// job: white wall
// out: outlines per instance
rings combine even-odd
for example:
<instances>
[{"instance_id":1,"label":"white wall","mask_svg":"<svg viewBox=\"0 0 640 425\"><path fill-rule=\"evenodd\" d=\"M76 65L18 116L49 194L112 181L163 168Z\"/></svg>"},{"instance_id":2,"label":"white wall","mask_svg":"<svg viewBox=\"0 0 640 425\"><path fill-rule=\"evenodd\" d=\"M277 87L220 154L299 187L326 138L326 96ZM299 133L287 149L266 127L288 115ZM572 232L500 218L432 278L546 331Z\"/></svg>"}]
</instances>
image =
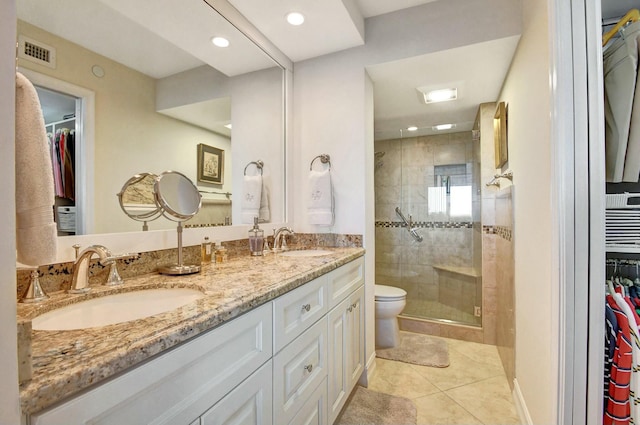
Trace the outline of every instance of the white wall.
<instances>
[{"instance_id":1,"label":"white wall","mask_svg":"<svg viewBox=\"0 0 640 425\"><path fill-rule=\"evenodd\" d=\"M516 380L534 424L554 423L556 419L557 404L558 302L557 294L559 286L556 271L552 270L554 246L553 229L552 187L555 180L551 169L552 151L550 106L552 101L550 94L550 64L548 14L547 0L529 0L523 2L523 33L499 100L509 103L509 161L507 165L514 172L514 222L516 317Z\"/></svg>"},{"instance_id":2,"label":"white wall","mask_svg":"<svg viewBox=\"0 0 640 425\"><path fill-rule=\"evenodd\" d=\"M0 196L3 206L0 210L0 232L3 236L3 241L0 245L0 274L2 281L0 285L0 358L3 359L0 373L0 425L19 424L20 418L17 368L17 335L15 294L16 294L15 247L15 184L14 116L15 102L14 98L15 88L15 61L9 60L15 56L16 15L15 13L15 0L1 0L0 5L0 57L5 59L0 60L0 91L3 95L0 101L0 179L3 183L0 189Z\"/></svg>"}]
</instances>

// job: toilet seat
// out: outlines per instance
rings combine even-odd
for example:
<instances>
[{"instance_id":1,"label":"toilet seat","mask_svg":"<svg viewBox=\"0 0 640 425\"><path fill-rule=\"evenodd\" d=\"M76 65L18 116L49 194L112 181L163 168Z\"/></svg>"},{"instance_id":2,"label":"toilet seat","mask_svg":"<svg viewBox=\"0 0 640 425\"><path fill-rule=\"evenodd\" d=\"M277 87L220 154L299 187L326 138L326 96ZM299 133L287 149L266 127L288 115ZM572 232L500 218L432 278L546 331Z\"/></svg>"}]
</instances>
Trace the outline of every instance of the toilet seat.
<instances>
[{"instance_id":1,"label":"toilet seat","mask_svg":"<svg viewBox=\"0 0 640 425\"><path fill-rule=\"evenodd\" d=\"M407 292L400 288L389 286L376 284L374 292L375 301L395 301L402 300L406 298Z\"/></svg>"}]
</instances>

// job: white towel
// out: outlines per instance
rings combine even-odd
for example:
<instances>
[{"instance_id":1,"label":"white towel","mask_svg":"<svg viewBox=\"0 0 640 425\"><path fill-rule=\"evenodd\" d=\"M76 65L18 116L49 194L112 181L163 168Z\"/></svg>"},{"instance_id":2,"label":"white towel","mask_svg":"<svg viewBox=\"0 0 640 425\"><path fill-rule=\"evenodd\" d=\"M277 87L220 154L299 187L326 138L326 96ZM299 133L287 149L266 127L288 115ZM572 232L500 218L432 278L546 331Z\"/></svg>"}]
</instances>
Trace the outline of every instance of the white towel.
<instances>
[{"instance_id":1,"label":"white towel","mask_svg":"<svg viewBox=\"0 0 640 425\"><path fill-rule=\"evenodd\" d=\"M41 107L36 90L29 80L21 74L16 73L16 113L15 156L16 178L16 236L17 260L23 264L36 266L55 262L57 251L57 230L53 215L54 195L54 185L51 158Z\"/></svg>"},{"instance_id":2,"label":"white towel","mask_svg":"<svg viewBox=\"0 0 640 425\"><path fill-rule=\"evenodd\" d=\"M262 188L261 189L261 197L258 218L259 216L259 222L263 223L270 222L270 194L269 187L264 184L264 180L261 179Z\"/></svg>"},{"instance_id":3,"label":"white towel","mask_svg":"<svg viewBox=\"0 0 640 425\"><path fill-rule=\"evenodd\" d=\"M329 169L322 171L310 171L309 178L309 184L310 192L308 210L309 223L317 225L328 226L333 225L334 218L333 203L333 192L330 171Z\"/></svg>"},{"instance_id":4,"label":"white towel","mask_svg":"<svg viewBox=\"0 0 640 425\"><path fill-rule=\"evenodd\" d=\"M243 182L243 187L241 207L241 222L247 224L254 224L254 217L259 217L262 195L262 176L258 175L254 176L246 176L245 174Z\"/></svg>"}]
</instances>

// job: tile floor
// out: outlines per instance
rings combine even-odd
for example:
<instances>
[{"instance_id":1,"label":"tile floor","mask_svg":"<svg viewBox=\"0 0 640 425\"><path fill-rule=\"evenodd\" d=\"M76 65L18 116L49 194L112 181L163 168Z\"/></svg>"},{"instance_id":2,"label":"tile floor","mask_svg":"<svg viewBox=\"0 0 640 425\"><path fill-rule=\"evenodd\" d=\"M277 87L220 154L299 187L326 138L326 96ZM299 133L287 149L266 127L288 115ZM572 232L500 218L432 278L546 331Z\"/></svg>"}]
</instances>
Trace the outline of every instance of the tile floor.
<instances>
[{"instance_id":1,"label":"tile floor","mask_svg":"<svg viewBox=\"0 0 640 425\"><path fill-rule=\"evenodd\" d=\"M449 348L450 366L446 368L437 368L414 365L376 358L376 370L368 389L389 394L411 398L417 407L417 425L476 425L513 425L520 424L508 383L496 347L489 345L444 338L448 342Z\"/></svg>"}]
</instances>

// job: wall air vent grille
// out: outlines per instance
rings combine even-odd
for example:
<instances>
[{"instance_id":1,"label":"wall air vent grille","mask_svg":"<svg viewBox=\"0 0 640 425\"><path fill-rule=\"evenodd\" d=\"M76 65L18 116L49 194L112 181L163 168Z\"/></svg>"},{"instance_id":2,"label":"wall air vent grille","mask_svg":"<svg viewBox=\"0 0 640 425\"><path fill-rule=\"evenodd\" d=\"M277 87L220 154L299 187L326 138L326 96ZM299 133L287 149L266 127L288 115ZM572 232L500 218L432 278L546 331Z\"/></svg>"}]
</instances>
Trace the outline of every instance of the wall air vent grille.
<instances>
[{"instance_id":1,"label":"wall air vent grille","mask_svg":"<svg viewBox=\"0 0 640 425\"><path fill-rule=\"evenodd\" d=\"M18 57L42 65L55 69L56 65L56 52L54 48L43 43L29 38L20 34L18 42Z\"/></svg>"}]
</instances>

